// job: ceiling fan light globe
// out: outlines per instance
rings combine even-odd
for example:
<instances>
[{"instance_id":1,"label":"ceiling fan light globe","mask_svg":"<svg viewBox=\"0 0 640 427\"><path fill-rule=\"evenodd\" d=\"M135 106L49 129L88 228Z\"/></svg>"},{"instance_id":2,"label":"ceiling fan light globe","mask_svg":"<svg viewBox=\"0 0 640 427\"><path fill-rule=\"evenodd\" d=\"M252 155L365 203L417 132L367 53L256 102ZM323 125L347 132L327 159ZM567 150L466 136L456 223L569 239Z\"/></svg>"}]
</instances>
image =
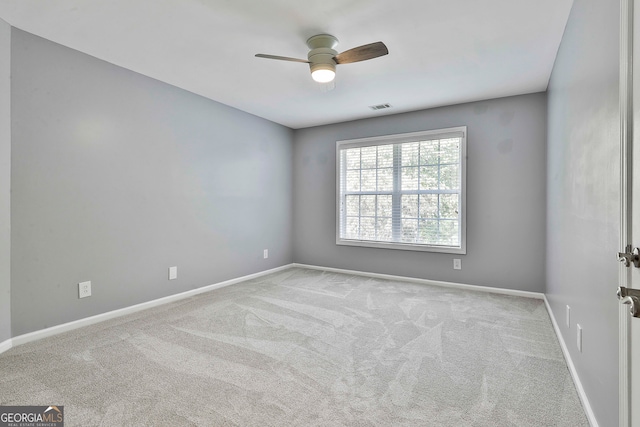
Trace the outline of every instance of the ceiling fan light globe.
<instances>
[{"instance_id":1,"label":"ceiling fan light globe","mask_svg":"<svg viewBox=\"0 0 640 427\"><path fill-rule=\"evenodd\" d=\"M330 69L315 69L311 74L313 80L319 83L327 83L333 81L335 77L335 71L334 71Z\"/></svg>"}]
</instances>

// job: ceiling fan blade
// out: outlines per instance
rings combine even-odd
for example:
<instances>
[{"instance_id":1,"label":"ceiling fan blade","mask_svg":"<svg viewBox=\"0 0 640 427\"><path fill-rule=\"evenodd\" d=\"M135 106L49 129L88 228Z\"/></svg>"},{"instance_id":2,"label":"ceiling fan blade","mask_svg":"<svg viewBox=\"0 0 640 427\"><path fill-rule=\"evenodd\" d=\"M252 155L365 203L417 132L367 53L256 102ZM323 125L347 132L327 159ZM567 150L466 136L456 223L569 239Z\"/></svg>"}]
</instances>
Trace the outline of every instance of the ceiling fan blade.
<instances>
[{"instance_id":1,"label":"ceiling fan blade","mask_svg":"<svg viewBox=\"0 0 640 427\"><path fill-rule=\"evenodd\" d=\"M307 60L300 59L288 57L264 54L257 54L254 56L262 58L280 60L296 62L305 63L309 63L309 61Z\"/></svg>"},{"instance_id":2,"label":"ceiling fan blade","mask_svg":"<svg viewBox=\"0 0 640 427\"><path fill-rule=\"evenodd\" d=\"M389 54L386 46L382 41L373 43L357 47L340 53L333 58L337 64L344 64L357 62L371 59Z\"/></svg>"}]
</instances>

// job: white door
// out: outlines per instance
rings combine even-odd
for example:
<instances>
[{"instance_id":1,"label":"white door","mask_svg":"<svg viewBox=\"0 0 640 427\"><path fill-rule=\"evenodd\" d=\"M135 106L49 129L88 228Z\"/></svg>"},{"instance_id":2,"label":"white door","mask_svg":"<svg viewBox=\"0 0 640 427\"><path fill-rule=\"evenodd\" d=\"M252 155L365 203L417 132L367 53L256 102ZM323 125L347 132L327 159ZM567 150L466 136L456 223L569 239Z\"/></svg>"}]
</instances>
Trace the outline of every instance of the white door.
<instances>
[{"instance_id":1,"label":"white door","mask_svg":"<svg viewBox=\"0 0 640 427\"><path fill-rule=\"evenodd\" d=\"M620 427L640 427L640 267L640 255L634 265L634 247L640 247L640 1L630 0L621 0L621 60L620 87L622 124L621 129L621 230L620 243L621 251L627 253L628 267L621 265L619 298L624 302L620 308ZM631 312L633 308L637 313L635 318Z\"/></svg>"}]
</instances>

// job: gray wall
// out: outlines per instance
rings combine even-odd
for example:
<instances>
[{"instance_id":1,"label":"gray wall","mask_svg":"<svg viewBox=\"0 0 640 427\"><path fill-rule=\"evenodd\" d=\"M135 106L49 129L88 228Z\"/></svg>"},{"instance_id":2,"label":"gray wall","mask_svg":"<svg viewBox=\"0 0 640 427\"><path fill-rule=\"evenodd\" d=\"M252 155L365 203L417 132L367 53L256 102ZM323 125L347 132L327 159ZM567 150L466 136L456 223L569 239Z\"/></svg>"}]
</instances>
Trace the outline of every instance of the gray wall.
<instances>
[{"instance_id":1,"label":"gray wall","mask_svg":"<svg viewBox=\"0 0 640 427\"><path fill-rule=\"evenodd\" d=\"M11 29L7 23L0 19L0 344L11 337L10 276L10 172L11 150L10 101L10 51Z\"/></svg>"},{"instance_id":2,"label":"gray wall","mask_svg":"<svg viewBox=\"0 0 640 427\"><path fill-rule=\"evenodd\" d=\"M295 132L294 157L294 261L300 263L495 287L543 292L545 279L545 187L546 95L540 93L453 106L299 130ZM335 145L339 140L461 126L468 126L467 207L467 255L459 255L341 246L335 245L336 210ZM462 270L453 270L453 258L462 258Z\"/></svg>"},{"instance_id":3,"label":"gray wall","mask_svg":"<svg viewBox=\"0 0 640 427\"><path fill-rule=\"evenodd\" d=\"M618 103L619 59L619 2L614 0L575 0L551 78L548 93L548 157L547 296L592 407L601 426L618 426L618 303L614 294L618 281L616 255L619 239L619 107ZM576 345L576 322L583 326L583 353L578 352ZM572 320L570 329L565 326L565 305L571 305Z\"/></svg>"},{"instance_id":4,"label":"gray wall","mask_svg":"<svg viewBox=\"0 0 640 427\"><path fill-rule=\"evenodd\" d=\"M13 336L291 263L292 130L96 59L13 28L12 33L12 101L13 149L11 210L12 214L12 326ZM93 297L78 300L77 282L92 280ZM167 280L167 268L178 265L178 281ZM269 248L269 259L263 260L264 248Z\"/></svg>"}]
</instances>

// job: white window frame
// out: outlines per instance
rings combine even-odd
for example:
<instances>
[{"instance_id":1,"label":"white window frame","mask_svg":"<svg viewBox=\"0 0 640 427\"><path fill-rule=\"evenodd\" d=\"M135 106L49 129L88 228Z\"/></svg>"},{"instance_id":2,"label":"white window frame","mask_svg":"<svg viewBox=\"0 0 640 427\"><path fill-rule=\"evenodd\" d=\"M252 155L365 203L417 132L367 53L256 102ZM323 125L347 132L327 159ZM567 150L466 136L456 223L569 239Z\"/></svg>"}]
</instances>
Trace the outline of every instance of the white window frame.
<instances>
[{"instance_id":1,"label":"white window frame","mask_svg":"<svg viewBox=\"0 0 640 427\"><path fill-rule=\"evenodd\" d=\"M341 245L404 250L459 254L466 254L466 198L467 126L449 128L408 133L347 140L337 141L336 146L336 244ZM460 240L460 246L453 246L392 242L384 242L341 238L340 234L341 222L341 211L345 208L344 202L341 198L341 172L346 173L346 165L341 165L341 150L351 148L365 147L401 143L407 143L435 139L442 139L454 137L461 137L460 156L460 210L459 214Z\"/></svg>"}]
</instances>

